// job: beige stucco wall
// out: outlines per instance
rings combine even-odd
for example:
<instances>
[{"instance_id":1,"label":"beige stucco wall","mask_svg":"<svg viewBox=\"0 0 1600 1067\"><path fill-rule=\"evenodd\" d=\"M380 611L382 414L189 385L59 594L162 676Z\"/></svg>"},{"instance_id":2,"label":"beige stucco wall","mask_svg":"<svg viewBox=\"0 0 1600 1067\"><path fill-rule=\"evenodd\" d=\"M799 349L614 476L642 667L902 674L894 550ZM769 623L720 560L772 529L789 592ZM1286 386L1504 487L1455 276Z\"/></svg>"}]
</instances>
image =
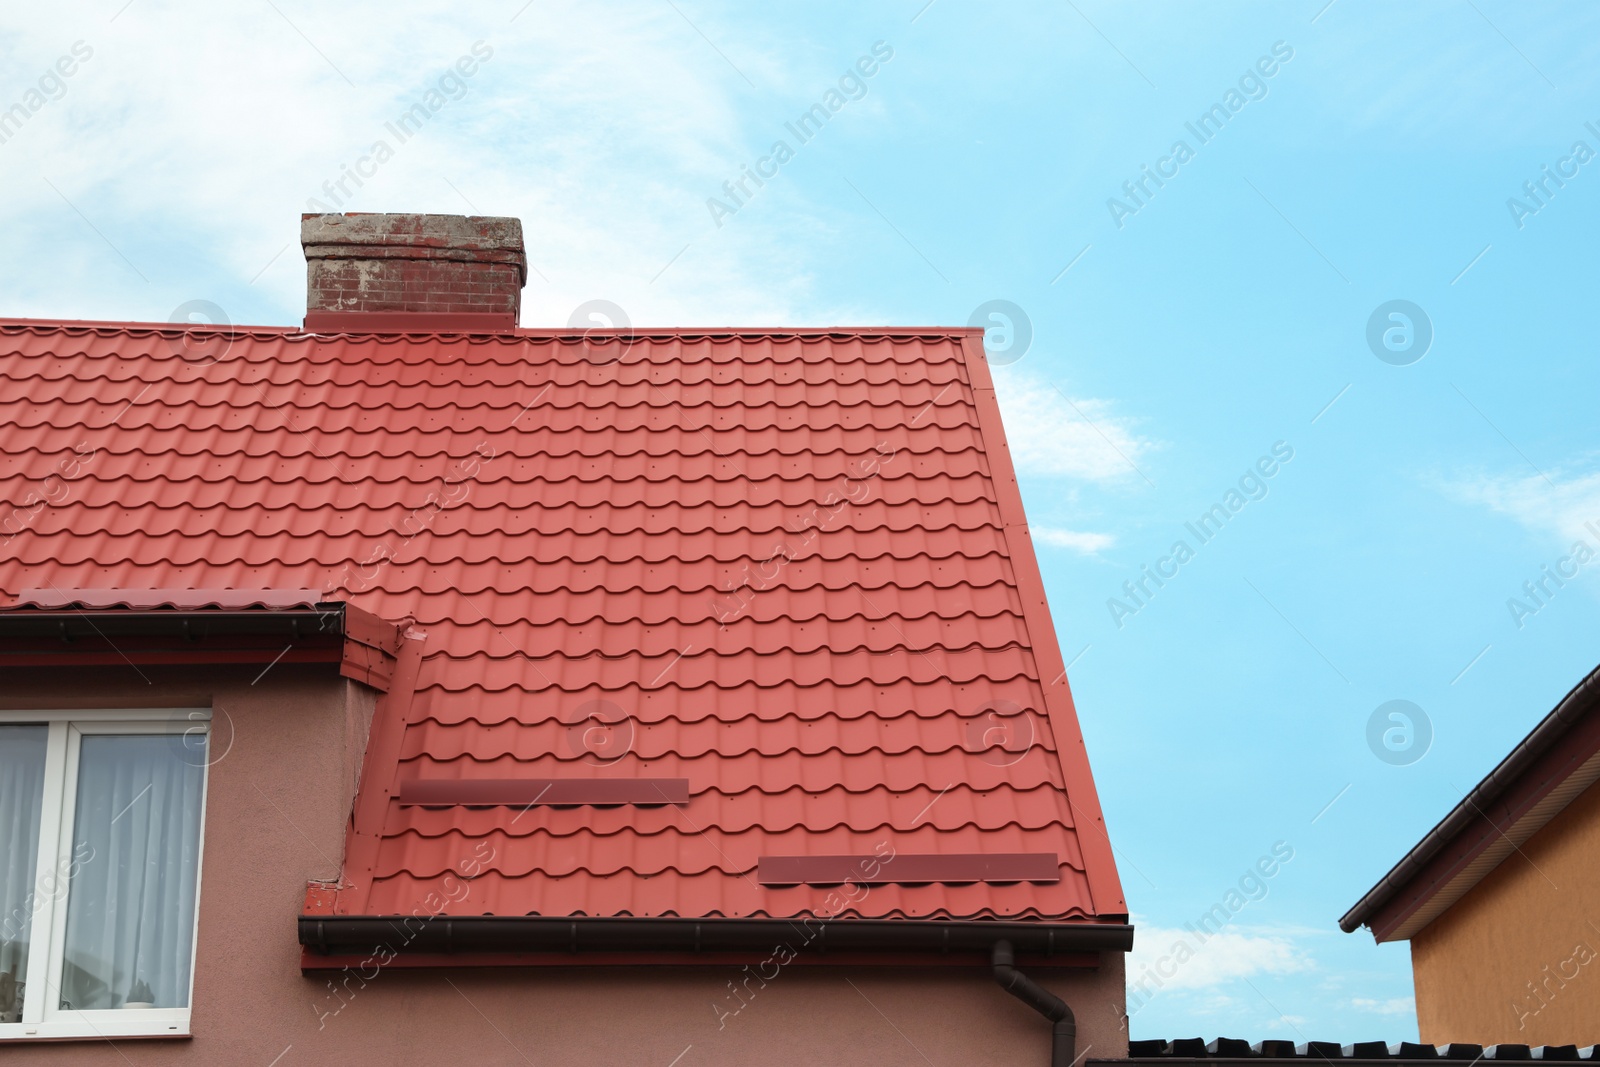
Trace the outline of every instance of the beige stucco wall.
<instances>
[{"instance_id":1,"label":"beige stucco wall","mask_svg":"<svg viewBox=\"0 0 1600 1067\"><path fill-rule=\"evenodd\" d=\"M331 668L277 666L256 686L249 685L257 670L230 667L201 674L143 667L149 686L128 669L97 668L75 675L71 700L61 695L61 678L13 671L0 680L0 707L123 706L216 706L218 747L231 720L233 747L211 768L191 1039L14 1045L0 1049L8 1067L84 1065L235 1064L282 1067L304 1064L633 1064L688 1067L758 1063L853 1065L1048 1063L1050 1024L995 986L984 968L840 968L790 964L736 1015L718 1017L737 969L727 967L386 969L330 1015L329 973L301 975L296 925L307 881L336 875L371 706L370 691L334 677ZM1078 1052L1100 1058L1126 1055L1122 957L1112 953L1098 971L1030 972L1074 1006L1079 1026Z\"/></svg>"},{"instance_id":2,"label":"beige stucco wall","mask_svg":"<svg viewBox=\"0 0 1600 1067\"><path fill-rule=\"evenodd\" d=\"M1417 934L1411 942L1420 1036L1424 1042L1587 1044L1600 1042L1600 786L1592 786L1450 909Z\"/></svg>"}]
</instances>

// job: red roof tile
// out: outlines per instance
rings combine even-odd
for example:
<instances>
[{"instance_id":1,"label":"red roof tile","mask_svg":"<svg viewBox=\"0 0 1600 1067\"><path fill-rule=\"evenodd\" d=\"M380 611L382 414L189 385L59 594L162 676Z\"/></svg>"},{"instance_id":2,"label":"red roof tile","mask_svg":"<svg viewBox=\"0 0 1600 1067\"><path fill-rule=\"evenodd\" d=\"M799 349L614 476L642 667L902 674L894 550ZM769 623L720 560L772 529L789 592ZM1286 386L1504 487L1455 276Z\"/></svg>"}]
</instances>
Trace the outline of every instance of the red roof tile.
<instances>
[{"instance_id":1,"label":"red roof tile","mask_svg":"<svg viewBox=\"0 0 1600 1067\"><path fill-rule=\"evenodd\" d=\"M537 331L493 337L315 335L271 328L235 332L219 361L189 360L171 327L0 323L0 487L24 529L7 543L0 588L9 599L139 605L228 602L220 590L285 591L298 603L309 589L413 626L377 715L336 913L408 914L455 872L482 867L452 914L774 916L825 913L826 886L759 884L761 858L873 856L962 857L963 871L1008 870L970 856L1052 856L1060 880L876 884L848 915L1122 921L1124 904L976 330L646 333L632 343ZM686 778L687 805L412 806L399 803L401 783L417 780Z\"/></svg>"}]
</instances>

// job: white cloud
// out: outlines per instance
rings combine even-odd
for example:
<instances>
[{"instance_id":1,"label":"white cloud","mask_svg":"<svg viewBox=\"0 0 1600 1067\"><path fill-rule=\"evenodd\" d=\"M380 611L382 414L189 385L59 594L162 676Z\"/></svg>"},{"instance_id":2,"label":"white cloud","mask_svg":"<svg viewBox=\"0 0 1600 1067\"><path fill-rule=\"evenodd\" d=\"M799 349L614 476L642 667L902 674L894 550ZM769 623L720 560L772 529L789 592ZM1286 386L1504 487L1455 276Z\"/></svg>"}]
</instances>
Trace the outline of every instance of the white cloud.
<instances>
[{"instance_id":1,"label":"white cloud","mask_svg":"<svg viewBox=\"0 0 1600 1067\"><path fill-rule=\"evenodd\" d=\"M1459 500L1483 506L1512 519L1537 536L1558 540L1563 546L1581 538L1595 539L1595 535L1585 529L1585 523L1594 522L1600 528L1600 472L1568 477L1552 470L1549 475L1510 476L1481 474L1468 478L1459 478L1445 483L1445 490Z\"/></svg>"},{"instance_id":2,"label":"white cloud","mask_svg":"<svg viewBox=\"0 0 1600 1067\"><path fill-rule=\"evenodd\" d=\"M1092 482L1109 483L1140 479L1139 463L1157 444L1137 432L1135 420L1115 412L1109 400L1071 396L1056 385L1022 371L1008 370L996 374L996 387L1011 453L1018 469L1028 473L1069 477Z\"/></svg>"},{"instance_id":3,"label":"white cloud","mask_svg":"<svg viewBox=\"0 0 1600 1067\"><path fill-rule=\"evenodd\" d=\"M1256 975L1282 975L1312 970L1315 965L1303 949L1279 933L1257 933L1229 930L1201 937L1191 930L1143 926L1127 965L1127 986L1138 994L1185 990L1209 989ZM1138 982L1148 976L1148 980L1142 988Z\"/></svg>"},{"instance_id":4,"label":"white cloud","mask_svg":"<svg viewBox=\"0 0 1600 1067\"><path fill-rule=\"evenodd\" d=\"M104 3L15 10L0 33L0 67L44 73L80 39L93 55L0 151L1 221L16 248L48 250L48 256L11 256L0 265L7 315L159 321L184 299L214 299L238 320L295 322L304 304L304 265L297 246L299 217L313 197L338 210L507 214L524 220L530 263L524 322L560 326L583 301L603 297L623 306L637 325L684 324L686 305L698 321L791 324L810 298L807 270L772 271L807 218L773 211L767 227L713 225L704 201L771 139L772 115L749 105L745 78L801 99L813 92L807 41L776 47L758 29L702 23L739 65L737 73L668 5L639 2L609 6L603 19L575 0L544 1L510 21L515 9L465 13L411 0L372 10L299 1L206 8L167 0L138 0L110 20ZM444 78L466 86L403 142L387 127ZM382 139L394 154L334 203L323 183L336 182ZM462 80L452 66L481 39L494 55ZM2 111L32 84L19 76L0 102ZM859 108L852 123L886 122Z\"/></svg>"},{"instance_id":5,"label":"white cloud","mask_svg":"<svg viewBox=\"0 0 1600 1067\"><path fill-rule=\"evenodd\" d=\"M1114 536L1106 533L1078 531L1061 528L1041 526L1032 526L1031 531L1034 540L1052 546L1071 550L1088 555L1092 555L1111 546L1115 540Z\"/></svg>"},{"instance_id":6,"label":"white cloud","mask_svg":"<svg viewBox=\"0 0 1600 1067\"><path fill-rule=\"evenodd\" d=\"M1368 998L1354 998L1351 1002L1352 1006L1359 1010L1388 1015L1407 1015L1415 1012L1415 1002L1413 997L1396 997L1381 1000Z\"/></svg>"},{"instance_id":7,"label":"white cloud","mask_svg":"<svg viewBox=\"0 0 1600 1067\"><path fill-rule=\"evenodd\" d=\"M1244 1002L1238 997L1217 993L1193 995L1184 1002L1183 1009L1186 1014L1199 1015L1212 1015L1225 1013L1236 1017L1245 1007Z\"/></svg>"}]
</instances>

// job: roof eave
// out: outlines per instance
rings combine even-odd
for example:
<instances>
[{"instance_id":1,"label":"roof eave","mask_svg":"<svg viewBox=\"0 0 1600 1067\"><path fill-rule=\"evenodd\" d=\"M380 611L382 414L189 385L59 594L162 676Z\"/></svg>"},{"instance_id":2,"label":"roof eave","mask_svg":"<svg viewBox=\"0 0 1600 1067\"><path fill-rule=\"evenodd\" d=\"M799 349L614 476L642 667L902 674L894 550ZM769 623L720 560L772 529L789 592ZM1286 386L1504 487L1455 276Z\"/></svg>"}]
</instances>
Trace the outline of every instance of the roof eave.
<instances>
[{"instance_id":1,"label":"roof eave","mask_svg":"<svg viewBox=\"0 0 1600 1067\"><path fill-rule=\"evenodd\" d=\"M249 663L338 663L340 674L384 692L389 685L400 640L400 627L345 602L326 602L290 608L138 607L125 606L40 608L23 607L0 610L0 667L69 668L120 664L186 666Z\"/></svg>"},{"instance_id":2,"label":"roof eave","mask_svg":"<svg viewBox=\"0 0 1600 1067\"><path fill-rule=\"evenodd\" d=\"M338 967L342 958L374 954L490 958L497 956L554 953L577 957L619 953L688 958L720 953L757 951L770 954L780 943L806 952L928 954L973 958L984 963L996 939L1010 940L1021 955L1037 961L1076 954L1131 951L1135 928L1125 923L1083 921L1061 922L989 920L867 919L844 917L743 918L500 916L441 916L299 916L298 924L304 969L319 969L318 957L328 957L325 966Z\"/></svg>"},{"instance_id":3,"label":"roof eave","mask_svg":"<svg viewBox=\"0 0 1600 1067\"><path fill-rule=\"evenodd\" d=\"M1553 818L1571 797L1566 795L1557 805L1544 802L1570 781L1585 787L1600 776L1600 671L1599 666L1580 681L1528 735L1338 921L1347 934L1366 924L1377 942L1407 939L1466 893L1498 864L1490 849L1508 853ZM1486 855L1494 862L1473 863Z\"/></svg>"}]
</instances>

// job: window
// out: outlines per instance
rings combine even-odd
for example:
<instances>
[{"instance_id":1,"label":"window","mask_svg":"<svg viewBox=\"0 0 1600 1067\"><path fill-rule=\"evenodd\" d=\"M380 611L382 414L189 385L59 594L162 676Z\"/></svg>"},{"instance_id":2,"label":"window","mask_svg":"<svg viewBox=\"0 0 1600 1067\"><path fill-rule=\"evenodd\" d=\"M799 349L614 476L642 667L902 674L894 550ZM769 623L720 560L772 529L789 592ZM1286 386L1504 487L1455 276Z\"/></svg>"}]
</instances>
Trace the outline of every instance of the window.
<instances>
[{"instance_id":1,"label":"window","mask_svg":"<svg viewBox=\"0 0 1600 1067\"><path fill-rule=\"evenodd\" d=\"M144 711L0 712L0 1039L177 1035L188 1034L211 711Z\"/></svg>"}]
</instances>

